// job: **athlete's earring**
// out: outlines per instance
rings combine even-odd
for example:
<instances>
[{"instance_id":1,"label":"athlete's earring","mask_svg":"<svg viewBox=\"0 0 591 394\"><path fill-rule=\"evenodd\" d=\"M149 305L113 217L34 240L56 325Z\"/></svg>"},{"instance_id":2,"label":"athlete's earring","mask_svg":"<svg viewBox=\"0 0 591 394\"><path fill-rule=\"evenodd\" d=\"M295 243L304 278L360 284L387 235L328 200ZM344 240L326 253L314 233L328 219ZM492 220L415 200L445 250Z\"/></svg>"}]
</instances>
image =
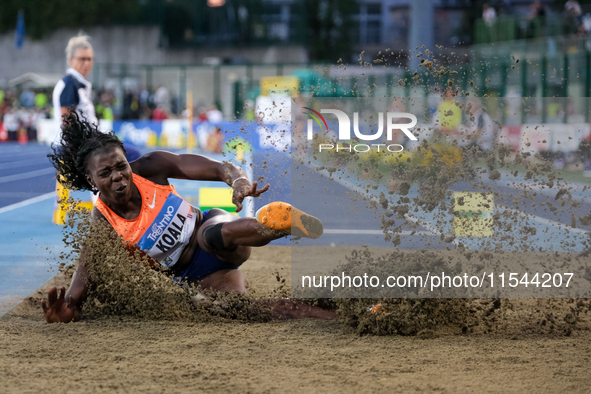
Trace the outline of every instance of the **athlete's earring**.
<instances>
[{"instance_id":1,"label":"athlete's earring","mask_svg":"<svg viewBox=\"0 0 591 394\"><path fill-rule=\"evenodd\" d=\"M98 189L93 183L89 175L87 173L86 178L86 179L88 183L91 187L90 191L95 195L98 193Z\"/></svg>"}]
</instances>

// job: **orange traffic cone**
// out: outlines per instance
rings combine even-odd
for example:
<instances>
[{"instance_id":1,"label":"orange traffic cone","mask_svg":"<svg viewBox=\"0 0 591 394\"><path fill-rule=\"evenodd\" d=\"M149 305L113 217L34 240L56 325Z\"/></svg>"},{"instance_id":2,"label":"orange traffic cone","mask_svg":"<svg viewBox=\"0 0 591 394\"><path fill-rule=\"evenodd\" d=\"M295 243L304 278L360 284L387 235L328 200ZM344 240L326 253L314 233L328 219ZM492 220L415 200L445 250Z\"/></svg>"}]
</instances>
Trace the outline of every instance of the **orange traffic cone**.
<instances>
[{"instance_id":1,"label":"orange traffic cone","mask_svg":"<svg viewBox=\"0 0 591 394\"><path fill-rule=\"evenodd\" d=\"M2 123L0 123L0 142L4 142L8 140L8 134L4 127L4 124Z\"/></svg>"},{"instance_id":2,"label":"orange traffic cone","mask_svg":"<svg viewBox=\"0 0 591 394\"><path fill-rule=\"evenodd\" d=\"M27 144L28 142L28 138L27 131L23 128L21 128L18 132L18 140L19 144Z\"/></svg>"}]
</instances>

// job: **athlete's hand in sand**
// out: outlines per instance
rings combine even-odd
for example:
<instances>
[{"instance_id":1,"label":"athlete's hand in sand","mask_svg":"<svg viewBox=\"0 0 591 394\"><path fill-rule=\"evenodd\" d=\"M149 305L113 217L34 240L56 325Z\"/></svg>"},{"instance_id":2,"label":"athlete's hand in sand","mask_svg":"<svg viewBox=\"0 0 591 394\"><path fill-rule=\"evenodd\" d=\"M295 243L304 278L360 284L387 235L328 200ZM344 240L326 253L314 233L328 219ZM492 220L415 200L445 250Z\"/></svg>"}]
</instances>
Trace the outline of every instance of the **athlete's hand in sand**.
<instances>
[{"instance_id":1,"label":"athlete's hand in sand","mask_svg":"<svg viewBox=\"0 0 591 394\"><path fill-rule=\"evenodd\" d=\"M42 307L47 323L68 322L78 320L79 316L79 312L77 307L71 296L67 303L65 300L65 287L61 287L59 297L57 294L57 289L54 285L48 292L48 301L42 299Z\"/></svg>"},{"instance_id":2,"label":"athlete's hand in sand","mask_svg":"<svg viewBox=\"0 0 591 394\"><path fill-rule=\"evenodd\" d=\"M246 179L239 179L236 183L233 190L233 196L232 201L235 206L236 204L236 212L240 212L243 207L242 203L245 197L257 197L259 196L270 188L270 184L265 185L262 189L257 189L258 182L254 180L251 186L250 182Z\"/></svg>"}]
</instances>

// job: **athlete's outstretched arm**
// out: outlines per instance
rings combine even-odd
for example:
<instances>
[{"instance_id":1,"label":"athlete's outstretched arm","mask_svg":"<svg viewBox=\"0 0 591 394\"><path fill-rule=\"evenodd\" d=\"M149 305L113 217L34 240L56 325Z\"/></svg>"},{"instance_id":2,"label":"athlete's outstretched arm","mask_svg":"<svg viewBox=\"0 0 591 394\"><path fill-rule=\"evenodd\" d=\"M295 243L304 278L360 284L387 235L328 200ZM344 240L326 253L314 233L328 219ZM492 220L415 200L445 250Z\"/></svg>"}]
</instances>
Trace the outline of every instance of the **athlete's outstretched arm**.
<instances>
[{"instance_id":1,"label":"athlete's outstretched arm","mask_svg":"<svg viewBox=\"0 0 591 394\"><path fill-rule=\"evenodd\" d=\"M65 287L61 287L59 295L56 286L52 287L48 293L48 300L42 300L42 308L47 322L50 323L75 321L79 319L82 303L86 300L88 271L83 262L87 249L82 249L78 265L72 278L70 286L66 293Z\"/></svg>"},{"instance_id":2,"label":"athlete's outstretched arm","mask_svg":"<svg viewBox=\"0 0 591 394\"><path fill-rule=\"evenodd\" d=\"M250 196L257 197L264 192L269 189L270 185L257 189L258 182L250 182L245 173L239 166L229 162L220 162L203 156L192 154L183 154L179 155L163 151L154 151L143 156L131 164L134 173L160 184L168 184L168 178L208 181L221 181L234 188L233 202L237 207L237 213L242 209L242 202L245 197Z\"/></svg>"},{"instance_id":3,"label":"athlete's outstretched arm","mask_svg":"<svg viewBox=\"0 0 591 394\"><path fill-rule=\"evenodd\" d=\"M65 287L61 287L58 297L58 290L55 286L50 289L48 293L48 300L42 300L42 307L47 323L66 322L75 321L79 319L82 305L86 299L89 273L86 264L87 257L91 251L89 245L83 245L77 260L77 267L73 275L69 288L65 292ZM96 221L100 220L105 224L110 226L98 209L94 208L91 214L91 220Z\"/></svg>"},{"instance_id":4,"label":"athlete's outstretched arm","mask_svg":"<svg viewBox=\"0 0 591 394\"><path fill-rule=\"evenodd\" d=\"M200 155L192 154L176 154L164 151L154 151L146 154L131 164L132 168L134 172L146 178L165 181L169 178L184 179L202 181L222 181L230 184L235 179L241 176L245 176L244 172L239 167L228 162L220 162Z\"/></svg>"}]
</instances>

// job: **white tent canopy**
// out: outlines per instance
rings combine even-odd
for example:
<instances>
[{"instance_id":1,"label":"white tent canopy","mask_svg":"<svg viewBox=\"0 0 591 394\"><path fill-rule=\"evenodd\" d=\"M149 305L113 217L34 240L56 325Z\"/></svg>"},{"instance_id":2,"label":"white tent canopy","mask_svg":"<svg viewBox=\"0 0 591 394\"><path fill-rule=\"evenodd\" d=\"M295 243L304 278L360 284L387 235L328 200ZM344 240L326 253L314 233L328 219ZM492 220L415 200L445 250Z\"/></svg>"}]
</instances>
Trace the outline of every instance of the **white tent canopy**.
<instances>
[{"instance_id":1,"label":"white tent canopy","mask_svg":"<svg viewBox=\"0 0 591 394\"><path fill-rule=\"evenodd\" d=\"M35 73L29 72L18 77L11 79L8 84L11 88L17 87L27 89L53 88L62 77L62 75L58 74Z\"/></svg>"}]
</instances>

